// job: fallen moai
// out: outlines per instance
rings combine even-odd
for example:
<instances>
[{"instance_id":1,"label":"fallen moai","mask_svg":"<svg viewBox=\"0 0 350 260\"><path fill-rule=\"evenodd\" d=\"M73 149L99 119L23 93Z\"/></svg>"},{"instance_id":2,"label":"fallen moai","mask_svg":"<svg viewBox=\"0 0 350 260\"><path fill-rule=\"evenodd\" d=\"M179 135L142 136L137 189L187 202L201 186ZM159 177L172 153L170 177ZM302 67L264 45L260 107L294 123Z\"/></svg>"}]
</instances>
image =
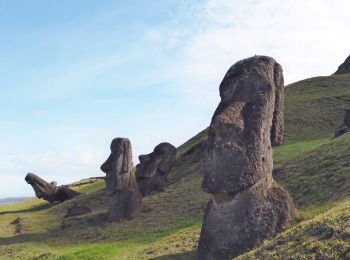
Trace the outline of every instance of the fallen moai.
<instances>
[{"instance_id":1,"label":"fallen moai","mask_svg":"<svg viewBox=\"0 0 350 260\"><path fill-rule=\"evenodd\" d=\"M350 72L350 54L345 61L339 66L337 71L333 74L335 75L344 74L349 74Z\"/></svg>"},{"instance_id":2,"label":"fallen moai","mask_svg":"<svg viewBox=\"0 0 350 260\"><path fill-rule=\"evenodd\" d=\"M177 151L175 147L169 143L161 143L155 147L153 152L149 154L145 155L140 155L139 158L140 164L137 165L136 176L138 186L143 197L147 196L153 193L161 191L167 184L167 177L170 172L176 158Z\"/></svg>"},{"instance_id":3,"label":"fallen moai","mask_svg":"<svg viewBox=\"0 0 350 260\"><path fill-rule=\"evenodd\" d=\"M32 186L35 192L37 198L42 198L52 203L55 201L65 202L63 201L69 200L78 196L80 193L63 186L57 186L57 182L53 182L49 183L32 173L28 173L26 177L25 176L25 181Z\"/></svg>"},{"instance_id":4,"label":"fallen moai","mask_svg":"<svg viewBox=\"0 0 350 260\"><path fill-rule=\"evenodd\" d=\"M106 185L106 192L110 199L108 217L110 221L118 221L124 219L131 219L135 213L140 212L142 208L142 196L137 185L132 159L132 148L129 139L125 138L114 138L110 147L111 153L106 162L101 165L101 170L106 173L105 181Z\"/></svg>"},{"instance_id":5,"label":"fallen moai","mask_svg":"<svg viewBox=\"0 0 350 260\"><path fill-rule=\"evenodd\" d=\"M214 113L208 133L206 164L206 171L203 179L202 190L213 195L207 207L204 218L198 246L197 260L214 260L231 259L253 248L270 235L280 230L283 226L294 213L293 201L289 193L278 185L272 177L273 163L272 155L273 151L272 147L279 145L282 141L284 124L283 119L284 97L284 85L282 68L273 58L262 56L256 56L238 62L229 69L220 85L220 91L221 101Z\"/></svg>"},{"instance_id":6,"label":"fallen moai","mask_svg":"<svg viewBox=\"0 0 350 260\"><path fill-rule=\"evenodd\" d=\"M344 107L344 119L343 124L336 129L335 136L334 138L338 137L342 135L350 130L350 107Z\"/></svg>"}]
</instances>

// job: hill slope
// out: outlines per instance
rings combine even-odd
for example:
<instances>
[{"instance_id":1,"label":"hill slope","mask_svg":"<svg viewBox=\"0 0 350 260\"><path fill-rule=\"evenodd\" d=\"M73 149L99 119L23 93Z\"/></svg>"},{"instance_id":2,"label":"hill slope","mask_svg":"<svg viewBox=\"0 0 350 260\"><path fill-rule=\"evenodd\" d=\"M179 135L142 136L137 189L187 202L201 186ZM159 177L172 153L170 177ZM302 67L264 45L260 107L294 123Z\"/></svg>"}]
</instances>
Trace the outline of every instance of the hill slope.
<instances>
[{"instance_id":1,"label":"hill slope","mask_svg":"<svg viewBox=\"0 0 350 260\"><path fill-rule=\"evenodd\" d=\"M204 211L210 196L200 190L205 161L206 130L203 131L178 148L178 156L169 178L169 186L163 192L145 199L143 212L132 220L119 223L108 223L105 214L108 208L108 200L104 193L104 181L73 188L85 194L70 201L51 204L35 198L14 205L0 206L0 252L2 259L138 259L152 259L156 260L175 259L195 259L195 253ZM338 75L327 77L321 77L298 82L286 87L285 106L285 139L283 145L274 149L275 170L274 175L277 181L291 193L301 213L291 224L288 230L280 235L280 240L273 238L261 247L243 257L242 259L279 259L282 250L290 250L291 259L308 259L303 243L297 241L324 241L326 246L344 244L338 251L343 254L348 246L346 240L349 192L349 169L347 155L349 151L350 133L331 141L336 126L342 123L343 114L342 107L344 103L350 101L350 75ZM93 209L93 214L65 219L66 209L77 202L85 203ZM330 239L327 234L330 224L335 231L343 225L345 229L342 240L335 236ZM340 201L344 201L338 210L324 212ZM331 251L319 246L328 258ZM328 221L333 217L333 222Z\"/></svg>"}]
</instances>

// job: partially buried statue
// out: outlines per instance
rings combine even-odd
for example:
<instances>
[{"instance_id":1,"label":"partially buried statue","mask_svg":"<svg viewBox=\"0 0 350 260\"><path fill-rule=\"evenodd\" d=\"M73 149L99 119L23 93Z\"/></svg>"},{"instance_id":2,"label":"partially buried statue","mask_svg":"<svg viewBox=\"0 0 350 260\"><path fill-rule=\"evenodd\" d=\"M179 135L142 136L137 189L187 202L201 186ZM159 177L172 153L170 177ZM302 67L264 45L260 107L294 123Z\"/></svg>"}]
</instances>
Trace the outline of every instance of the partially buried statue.
<instances>
[{"instance_id":1,"label":"partially buried statue","mask_svg":"<svg viewBox=\"0 0 350 260\"><path fill-rule=\"evenodd\" d=\"M207 207L204 218L198 246L197 260L220 260L233 258L253 248L270 235L280 230L283 226L294 213L293 201L289 193L278 185L272 177L273 163L272 155L273 151L272 147L280 144L282 140L284 124L283 119L284 97L284 87L282 67L272 58L264 56L256 56L238 62L231 67L226 74L220 86L221 101L213 116L208 134L206 164L206 170L202 185L202 190L213 195Z\"/></svg>"},{"instance_id":2,"label":"partially buried statue","mask_svg":"<svg viewBox=\"0 0 350 260\"><path fill-rule=\"evenodd\" d=\"M132 148L129 139L125 138L117 138L112 141L110 148L112 152L106 162L101 166L101 170L106 173L105 181L106 185L106 192L110 199L108 217L110 221L119 221L123 219L131 219L135 213L140 212L142 208L142 197L137 184L135 173L132 161Z\"/></svg>"},{"instance_id":3,"label":"partially buried statue","mask_svg":"<svg viewBox=\"0 0 350 260\"><path fill-rule=\"evenodd\" d=\"M153 193L161 191L167 184L167 178L176 158L177 151L175 147L169 143L161 143L155 147L153 152L149 154L139 156L140 164L137 165L136 176L138 185L141 193L143 197L147 196Z\"/></svg>"},{"instance_id":4,"label":"partially buried statue","mask_svg":"<svg viewBox=\"0 0 350 260\"><path fill-rule=\"evenodd\" d=\"M348 106L344 106L344 119L343 124L336 129L335 136L334 138L338 137L342 135L350 130L350 107Z\"/></svg>"},{"instance_id":5,"label":"partially buried statue","mask_svg":"<svg viewBox=\"0 0 350 260\"><path fill-rule=\"evenodd\" d=\"M26 177L25 176L25 181L32 186L34 190L36 195L38 199L42 198L52 203L55 201L59 201L63 202L67 200L69 200L79 195L80 195L80 193L76 191L70 189L66 187L62 186L57 187L57 182L53 182L49 183L32 173L28 173Z\"/></svg>"}]
</instances>

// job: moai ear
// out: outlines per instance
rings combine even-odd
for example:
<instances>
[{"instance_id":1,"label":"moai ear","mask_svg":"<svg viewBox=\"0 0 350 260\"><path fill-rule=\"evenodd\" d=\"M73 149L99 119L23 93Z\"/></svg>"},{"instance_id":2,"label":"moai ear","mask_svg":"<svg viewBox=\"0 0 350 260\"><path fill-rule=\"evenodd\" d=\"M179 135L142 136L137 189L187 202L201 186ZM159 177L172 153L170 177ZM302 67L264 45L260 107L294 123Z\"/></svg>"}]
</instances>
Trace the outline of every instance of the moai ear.
<instances>
[{"instance_id":1,"label":"moai ear","mask_svg":"<svg viewBox=\"0 0 350 260\"><path fill-rule=\"evenodd\" d=\"M283 71L281 67L277 62L275 65L274 73L275 93L275 101L273 117L272 125L271 130L271 143L272 147L277 146L281 143L283 138L284 124L284 86Z\"/></svg>"},{"instance_id":2,"label":"moai ear","mask_svg":"<svg viewBox=\"0 0 350 260\"><path fill-rule=\"evenodd\" d=\"M123 168L124 172L130 172L132 167L130 162L128 161L131 160L132 160L132 155L130 155L131 151L131 146L129 141L124 141L123 146Z\"/></svg>"}]
</instances>

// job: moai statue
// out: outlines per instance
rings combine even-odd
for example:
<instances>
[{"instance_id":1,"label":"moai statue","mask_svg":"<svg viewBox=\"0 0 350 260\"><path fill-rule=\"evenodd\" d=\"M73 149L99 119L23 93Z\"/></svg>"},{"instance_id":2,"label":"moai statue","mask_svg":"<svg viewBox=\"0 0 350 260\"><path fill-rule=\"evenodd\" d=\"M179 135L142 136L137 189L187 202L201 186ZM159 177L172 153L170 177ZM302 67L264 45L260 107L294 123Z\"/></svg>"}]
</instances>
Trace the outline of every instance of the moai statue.
<instances>
[{"instance_id":1,"label":"moai statue","mask_svg":"<svg viewBox=\"0 0 350 260\"><path fill-rule=\"evenodd\" d=\"M342 135L350 130L350 107L348 106L344 106L344 120L343 124L336 129L335 136L334 138L338 137Z\"/></svg>"},{"instance_id":2,"label":"moai statue","mask_svg":"<svg viewBox=\"0 0 350 260\"><path fill-rule=\"evenodd\" d=\"M136 176L139 188L142 195L144 197L157 192L161 191L167 184L167 178L175 161L177 151L175 147L169 143L161 143L155 147L153 152L149 154L139 156L140 164L137 165Z\"/></svg>"},{"instance_id":3,"label":"moai statue","mask_svg":"<svg viewBox=\"0 0 350 260\"><path fill-rule=\"evenodd\" d=\"M137 184L135 173L132 161L132 148L129 139L125 138L117 138L112 141L110 148L112 152L106 162L101 166L101 170L106 173L105 181L106 185L106 192L110 200L108 216L110 221L119 221L123 219L131 219L135 213L140 212L142 208L142 197Z\"/></svg>"},{"instance_id":4,"label":"moai statue","mask_svg":"<svg viewBox=\"0 0 350 260\"><path fill-rule=\"evenodd\" d=\"M270 235L280 230L283 226L294 213L293 201L289 193L278 185L272 177L273 163L272 155L273 151L272 147L279 145L282 141L284 124L283 119L284 97L284 85L282 68L273 58L262 56L257 56L237 62L229 69L220 85L220 91L221 101L213 116L208 134L206 164L206 170L202 185L202 190L213 195L206 209L199 241L197 255L197 260L221 260L233 258L253 248Z\"/></svg>"},{"instance_id":5,"label":"moai statue","mask_svg":"<svg viewBox=\"0 0 350 260\"><path fill-rule=\"evenodd\" d=\"M53 182L49 183L32 173L28 173L26 177L25 176L25 181L32 186L34 190L37 197L38 199L43 198L43 199L52 203L55 201L65 202L63 201L69 200L76 197L80 195L80 193L63 186L58 186L57 188L57 182Z\"/></svg>"}]
</instances>

